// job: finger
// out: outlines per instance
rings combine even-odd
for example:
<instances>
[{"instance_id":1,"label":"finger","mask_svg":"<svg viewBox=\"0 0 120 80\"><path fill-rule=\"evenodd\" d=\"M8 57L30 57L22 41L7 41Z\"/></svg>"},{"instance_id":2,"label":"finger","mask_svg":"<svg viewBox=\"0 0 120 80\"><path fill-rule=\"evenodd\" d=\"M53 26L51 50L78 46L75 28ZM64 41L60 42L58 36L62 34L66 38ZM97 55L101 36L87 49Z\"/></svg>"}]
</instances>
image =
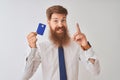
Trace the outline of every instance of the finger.
<instances>
[{"instance_id":1,"label":"finger","mask_svg":"<svg viewBox=\"0 0 120 80\"><path fill-rule=\"evenodd\" d=\"M36 32L32 32L30 33L32 37L32 35L35 36L38 34Z\"/></svg>"},{"instance_id":2,"label":"finger","mask_svg":"<svg viewBox=\"0 0 120 80\"><path fill-rule=\"evenodd\" d=\"M27 40L33 40L38 39L36 37L32 37Z\"/></svg>"},{"instance_id":3,"label":"finger","mask_svg":"<svg viewBox=\"0 0 120 80\"><path fill-rule=\"evenodd\" d=\"M32 38L27 41L30 43L35 43L37 40L37 38L35 37Z\"/></svg>"},{"instance_id":4,"label":"finger","mask_svg":"<svg viewBox=\"0 0 120 80\"><path fill-rule=\"evenodd\" d=\"M31 32L35 35L37 35L37 32Z\"/></svg>"},{"instance_id":5,"label":"finger","mask_svg":"<svg viewBox=\"0 0 120 80\"><path fill-rule=\"evenodd\" d=\"M37 36L37 33L35 32L31 32L30 35L29 33L27 37L28 39L32 37Z\"/></svg>"},{"instance_id":6,"label":"finger","mask_svg":"<svg viewBox=\"0 0 120 80\"><path fill-rule=\"evenodd\" d=\"M77 35L75 39L76 41L81 40L83 36L81 35Z\"/></svg>"},{"instance_id":7,"label":"finger","mask_svg":"<svg viewBox=\"0 0 120 80\"><path fill-rule=\"evenodd\" d=\"M75 32L72 38L74 40L77 38L75 37L81 34L80 32L76 32L76 34Z\"/></svg>"},{"instance_id":8,"label":"finger","mask_svg":"<svg viewBox=\"0 0 120 80\"><path fill-rule=\"evenodd\" d=\"M81 33L81 31L78 23L76 23L76 26L77 32Z\"/></svg>"},{"instance_id":9,"label":"finger","mask_svg":"<svg viewBox=\"0 0 120 80\"><path fill-rule=\"evenodd\" d=\"M77 32L73 34L72 39L75 40L75 38L78 34L78 32Z\"/></svg>"},{"instance_id":10,"label":"finger","mask_svg":"<svg viewBox=\"0 0 120 80\"><path fill-rule=\"evenodd\" d=\"M80 40L78 39L82 38L86 36L82 33L80 33L76 32L73 36L74 41L75 40Z\"/></svg>"}]
</instances>

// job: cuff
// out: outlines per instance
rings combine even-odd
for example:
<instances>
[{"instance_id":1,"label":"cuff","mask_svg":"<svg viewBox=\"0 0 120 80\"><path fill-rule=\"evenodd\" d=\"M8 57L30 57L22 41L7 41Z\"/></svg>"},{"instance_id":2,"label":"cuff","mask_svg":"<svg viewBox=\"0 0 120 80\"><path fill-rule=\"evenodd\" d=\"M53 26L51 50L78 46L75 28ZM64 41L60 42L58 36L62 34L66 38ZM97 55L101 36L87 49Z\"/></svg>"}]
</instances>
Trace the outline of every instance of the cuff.
<instances>
[{"instance_id":1,"label":"cuff","mask_svg":"<svg viewBox=\"0 0 120 80\"><path fill-rule=\"evenodd\" d=\"M97 59L96 58L94 54L94 52L92 48L93 47L89 48L89 49L85 51L85 56L87 61L89 58Z\"/></svg>"},{"instance_id":2,"label":"cuff","mask_svg":"<svg viewBox=\"0 0 120 80\"><path fill-rule=\"evenodd\" d=\"M31 48L31 52L30 52L29 56L26 58L26 61L28 61L28 57L29 57L30 58L34 57L37 50L37 48Z\"/></svg>"}]
</instances>

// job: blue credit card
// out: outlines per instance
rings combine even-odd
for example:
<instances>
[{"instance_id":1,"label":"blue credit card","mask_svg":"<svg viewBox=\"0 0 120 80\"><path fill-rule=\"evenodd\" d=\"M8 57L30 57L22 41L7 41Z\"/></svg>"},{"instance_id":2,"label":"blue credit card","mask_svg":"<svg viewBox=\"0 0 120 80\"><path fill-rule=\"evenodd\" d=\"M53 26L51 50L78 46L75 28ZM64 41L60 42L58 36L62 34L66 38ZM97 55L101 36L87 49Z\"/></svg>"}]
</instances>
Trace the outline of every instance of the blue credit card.
<instances>
[{"instance_id":1,"label":"blue credit card","mask_svg":"<svg viewBox=\"0 0 120 80\"><path fill-rule=\"evenodd\" d=\"M46 27L46 25L42 23L39 23L38 27L36 32L38 33L36 34L43 35Z\"/></svg>"}]
</instances>

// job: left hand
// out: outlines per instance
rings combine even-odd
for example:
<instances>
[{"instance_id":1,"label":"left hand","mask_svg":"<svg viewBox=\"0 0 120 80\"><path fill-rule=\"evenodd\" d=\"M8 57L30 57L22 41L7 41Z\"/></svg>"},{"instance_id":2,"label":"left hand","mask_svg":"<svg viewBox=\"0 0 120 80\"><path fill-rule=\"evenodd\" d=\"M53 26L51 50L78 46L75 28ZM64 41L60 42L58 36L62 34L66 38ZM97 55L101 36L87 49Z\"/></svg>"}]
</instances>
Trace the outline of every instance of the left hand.
<instances>
[{"instance_id":1,"label":"left hand","mask_svg":"<svg viewBox=\"0 0 120 80\"><path fill-rule=\"evenodd\" d=\"M88 42L86 36L82 33L78 24L77 22L76 27L76 32L73 36L73 40L77 42L79 45L83 47L88 45Z\"/></svg>"},{"instance_id":2,"label":"left hand","mask_svg":"<svg viewBox=\"0 0 120 80\"><path fill-rule=\"evenodd\" d=\"M80 29L79 24L76 24L76 30L77 30L75 34L73 36L73 40L77 42L83 49L84 50L86 50L90 48L91 47L88 43L86 36L82 33ZM90 58L88 59L93 65L95 63L95 59Z\"/></svg>"}]
</instances>

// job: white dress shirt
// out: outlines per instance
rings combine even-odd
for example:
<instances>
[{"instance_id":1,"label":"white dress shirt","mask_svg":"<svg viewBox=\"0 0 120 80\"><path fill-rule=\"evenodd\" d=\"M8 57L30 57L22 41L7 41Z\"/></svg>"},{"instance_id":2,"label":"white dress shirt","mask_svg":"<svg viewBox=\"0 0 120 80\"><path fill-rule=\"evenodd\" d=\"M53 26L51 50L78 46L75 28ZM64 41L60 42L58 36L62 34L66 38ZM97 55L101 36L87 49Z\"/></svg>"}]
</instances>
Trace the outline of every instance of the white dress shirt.
<instances>
[{"instance_id":1,"label":"white dress shirt","mask_svg":"<svg viewBox=\"0 0 120 80\"><path fill-rule=\"evenodd\" d=\"M47 41L40 43L37 45L37 48L32 48L30 53L28 57L27 58L25 72L23 78L23 80L29 80L35 72L37 69L40 63L42 64L43 80L60 80L59 68L58 51L58 47L56 46L52 43L48 41L46 42ZM64 50L65 61L67 74L67 80L78 80L79 65L79 61L81 61L91 73L98 74L100 70L99 66L99 62L95 55L93 50L91 49L93 48L87 49L89 50L83 51L82 49L76 42L72 41L71 41L69 45L65 46L63 46ZM91 58L95 59L95 63L93 64L87 59Z\"/></svg>"}]
</instances>

